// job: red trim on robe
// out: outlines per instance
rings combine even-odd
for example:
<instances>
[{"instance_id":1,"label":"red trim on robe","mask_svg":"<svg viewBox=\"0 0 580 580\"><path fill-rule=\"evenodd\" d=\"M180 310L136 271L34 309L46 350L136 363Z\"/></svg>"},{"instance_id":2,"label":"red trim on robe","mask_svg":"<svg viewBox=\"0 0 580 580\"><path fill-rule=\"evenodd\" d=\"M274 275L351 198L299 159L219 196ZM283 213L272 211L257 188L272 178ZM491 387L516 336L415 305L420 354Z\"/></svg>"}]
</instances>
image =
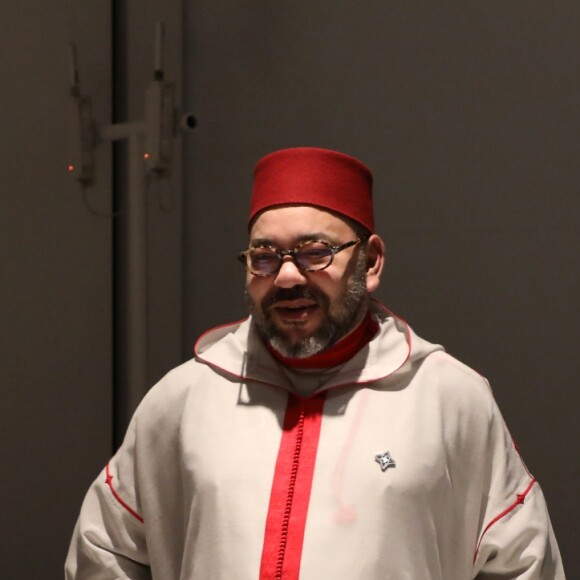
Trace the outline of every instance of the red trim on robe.
<instances>
[{"instance_id":1,"label":"red trim on robe","mask_svg":"<svg viewBox=\"0 0 580 580\"><path fill-rule=\"evenodd\" d=\"M493 525L497 523L515 509L518 505L523 505L527 496L530 492L537 480L533 477L526 489L521 493L516 493L516 500L503 511L492 519L487 525L483 531L477 545L475 552L473 561L475 562L477 558L483 538Z\"/></svg>"},{"instance_id":2,"label":"red trim on robe","mask_svg":"<svg viewBox=\"0 0 580 580\"><path fill-rule=\"evenodd\" d=\"M299 576L305 529L321 425L325 394L324 393L305 400L289 393L281 440L275 470L266 524L259 580L298 580Z\"/></svg>"},{"instance_id":3,"label":"red trim on robe","mask_svg":"<svg viewBox=\"0 0 580 580\"><path fill-rule=\"evenodd\" d=\"M114 478L110 472L110 467L108 463L106 466L106 478L105 483L109 486L110 490L117 502L135 518L140 522L144 524L144 519L123 500L115 489L112 482Z\"/></svg>"}]
</instances>

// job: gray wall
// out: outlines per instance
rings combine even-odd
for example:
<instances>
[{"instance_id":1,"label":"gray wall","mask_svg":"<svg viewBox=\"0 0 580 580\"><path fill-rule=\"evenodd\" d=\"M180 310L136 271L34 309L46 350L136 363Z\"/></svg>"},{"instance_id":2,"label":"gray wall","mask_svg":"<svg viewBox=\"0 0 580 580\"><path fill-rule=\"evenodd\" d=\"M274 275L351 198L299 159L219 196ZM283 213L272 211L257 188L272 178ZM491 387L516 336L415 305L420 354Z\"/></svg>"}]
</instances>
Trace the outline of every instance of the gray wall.
<instances>
[{"instance_id":1,"label":"gray wall","mask_svg":"<svg viewBox=\"0 0 580 580\"><path fill-rule=\"evenodd\" d=\"M580 556L575 548L580 510L576 492L579 470L576 454L580 432L575 410L580 400L576 383L580 371L577 357L579 274L578 264L580 80L580 5L561 2L420 3L379 1L360 3L323 0L286 3L186 2L185 70L186 104L200 119L194 140L186 146L185 351L189 353L196 336L208 327L244 316L243 274L234 258L246 242L245 222L253 166L259 157L279 147L308 145L336 148L360 157L374 169L377 222L388 247L388 265L378 297L428 339L439 343L490 379L501 408L529 466L542 484L569 573L580 568Z\"/></svg>"},{"instance_id":2,"label":"gray wall","mask_svg":"<svg viewBox=\"0 0 580 580\"><path fill-rule=\"evenodd\" d=\"M124 313L126 309L124 236L126 221L126 160L121 147L114 156L110 142L97 145L97 182L84 191L67 170L72 151L69 127L71 71L68 42L77 42L82 92L92 97L96 125L101 126L116 121L141 121L144 115L144 92L153 75L155 22L166 22L166 79L181 82L181 0L122 0L102 3L66 0L48 0L42 3L25 1L4 4L0 24L0 74L4 82L0 97L0 152L0 462L3 467L0 477L0 577L4 580L62 579L65 555L85 491L114 451L114 423L121 433L131 408L124 393ZM182 257L180 143L176 140L174 161L169 176L150 176L144 200L148 208L147 247L149 274L147 288L148 315L148 386L182 360ZM111 218L114 197L119 216Z\"/></svg>"},{"instance_id":3,"label":"gray wall","mask_svg":"<svg viewBox=\"0 0 580 580\"><path fill-rule=\"evenodd\" d=\"M0 21L0 75L4 82L0 97L0 157L0 463L2 467L0 478L0 576L5 579L61 579L63 562L83 492L112 451L112 284L111 273L112 221L95 214L110 212L111 190L111 152L98 149L99 182L84 199L82 189L67 172L72 150L68 133L70 72L68 42L77 41L84 89L94 97L95 114L103 123L110 120L111 87L110 78L111 47L109 7L52 0L42 3L26 1L4 4Z\"/></svg>"}]
</instances>

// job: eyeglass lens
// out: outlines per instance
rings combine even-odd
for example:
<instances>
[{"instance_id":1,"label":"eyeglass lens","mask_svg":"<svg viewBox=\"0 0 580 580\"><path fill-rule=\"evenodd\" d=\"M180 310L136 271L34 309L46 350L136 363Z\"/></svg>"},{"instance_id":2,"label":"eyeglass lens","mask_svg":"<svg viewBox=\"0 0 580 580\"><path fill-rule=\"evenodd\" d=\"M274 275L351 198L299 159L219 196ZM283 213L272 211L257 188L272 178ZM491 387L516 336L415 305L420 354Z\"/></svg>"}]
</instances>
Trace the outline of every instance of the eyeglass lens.
<instances>
[{"instance_id":1,"label":"eyeglass lens","mask_svg":"<svg viewBox=\"0 0 580 580\"><path fill-rule=\"evenodd\" d=\"M285 254L291 255L294 259L295 263L302 269L312 271L325 268L329 265L333 254L332 247L322 242L317 241L305 244L296 250L284 252L278 252L268 247L252 248L247 255L248 264L252 272L260 274L270 274L276 272L279 268Z\"/></svg>"}]
</instances>

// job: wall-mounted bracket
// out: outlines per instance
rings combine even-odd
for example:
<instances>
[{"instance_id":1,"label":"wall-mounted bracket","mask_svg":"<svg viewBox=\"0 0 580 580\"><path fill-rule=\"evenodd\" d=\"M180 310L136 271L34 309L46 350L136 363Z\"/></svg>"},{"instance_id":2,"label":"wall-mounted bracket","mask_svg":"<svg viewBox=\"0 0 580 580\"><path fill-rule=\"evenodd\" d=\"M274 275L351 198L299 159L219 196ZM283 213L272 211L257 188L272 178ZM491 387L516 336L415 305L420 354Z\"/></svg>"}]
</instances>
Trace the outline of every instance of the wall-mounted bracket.
<instances>
[{"instance_id":1,"label":"wall-mounted bracket","mask_svg":"<svg viewBox=\"0 0 580 580\"><path fill-rule=\"evenodd\" d=\"M71 155L68 167L69 172L80 182L86 186L95 182L95 154L96 136L95 125L92 112L92 105L90 97L81 95L76 50L76 46L71 43L70 48L71 81L70 92L71 99L70 108L70 118L69 122L70 134Z\"/></svg>"},{"instance_id":2,"label":"wall-mounted bracket","mask_svg":"<svg viewBox=\"0 0 580 580\"><path fill-rule=\"evenodd\" d=\"M93 184L96 180L94 157L95 147L98 142L128 140L128 186L124 206L126 234L126 305L122 313L126 328L127 338L121 349L126 368L125 398L130 411L135 408L147 390L147 354L148 332L147 297L147 229L146 172L165 176L170 170L174 143L178 129L189 131L197 125L193 115L183 115L179 121L179 114L175 106L175 84L165 80L163 70L163 26L160 22L156 28L155 61L153 79L146 90L145 99L145 120L136 122L128 122L97 126L93 119L90 99L81 94L75 46L71 45L72 79L71 88L72 104L73 154L69 169L83 185Z\"/></svg>"}]
</instances>

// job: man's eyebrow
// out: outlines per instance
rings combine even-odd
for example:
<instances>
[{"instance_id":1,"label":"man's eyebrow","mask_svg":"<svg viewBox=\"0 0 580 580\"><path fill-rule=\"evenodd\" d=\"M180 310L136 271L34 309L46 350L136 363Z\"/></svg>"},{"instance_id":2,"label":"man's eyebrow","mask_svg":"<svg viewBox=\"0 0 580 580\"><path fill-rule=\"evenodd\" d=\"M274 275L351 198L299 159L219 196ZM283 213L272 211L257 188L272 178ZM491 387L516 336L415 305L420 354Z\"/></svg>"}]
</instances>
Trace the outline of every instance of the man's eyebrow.
<instances>
[{"instance_id":1,"label":"man's eyebrow","mask_svg":"<svg viewBox=\"0 0 580 580\"><path fill-rule=\"evenodd\" d=\"M266 238L254 238L249 241L249 245L250 247L255 246L263 246L261 245L270 246L274 246L276 245L274 241L270 239Z\"/></svg>"},{"instance_id":2,"label":"man's eyebrow","mask_svg":"<svg viewBox=\"0 0 580 580\"><path fill-rule=\"evenodd\" d=\"M297 243L301 243L309 241L318 240L326 241L333 244L337 242L336 238L326 232L313 232L306 235L301 236L296 239Z\"/></svg>"},{"instance_id":3,"label":"man's eyebrow","mask_svg":"<svg viewBox=\"0 0 580 580\"><path fill-rule=\"evenodd\" d=\"M326 232L311 232L313 233L304 234L295 238L294 247L302 243L317 240L325 241L334 245L340 243L337 239ZM265 245L280 248L279 244L273 240L268 238L254 238L250 240L249 246L256 246Z\"/></svg>"}]
</instances>

